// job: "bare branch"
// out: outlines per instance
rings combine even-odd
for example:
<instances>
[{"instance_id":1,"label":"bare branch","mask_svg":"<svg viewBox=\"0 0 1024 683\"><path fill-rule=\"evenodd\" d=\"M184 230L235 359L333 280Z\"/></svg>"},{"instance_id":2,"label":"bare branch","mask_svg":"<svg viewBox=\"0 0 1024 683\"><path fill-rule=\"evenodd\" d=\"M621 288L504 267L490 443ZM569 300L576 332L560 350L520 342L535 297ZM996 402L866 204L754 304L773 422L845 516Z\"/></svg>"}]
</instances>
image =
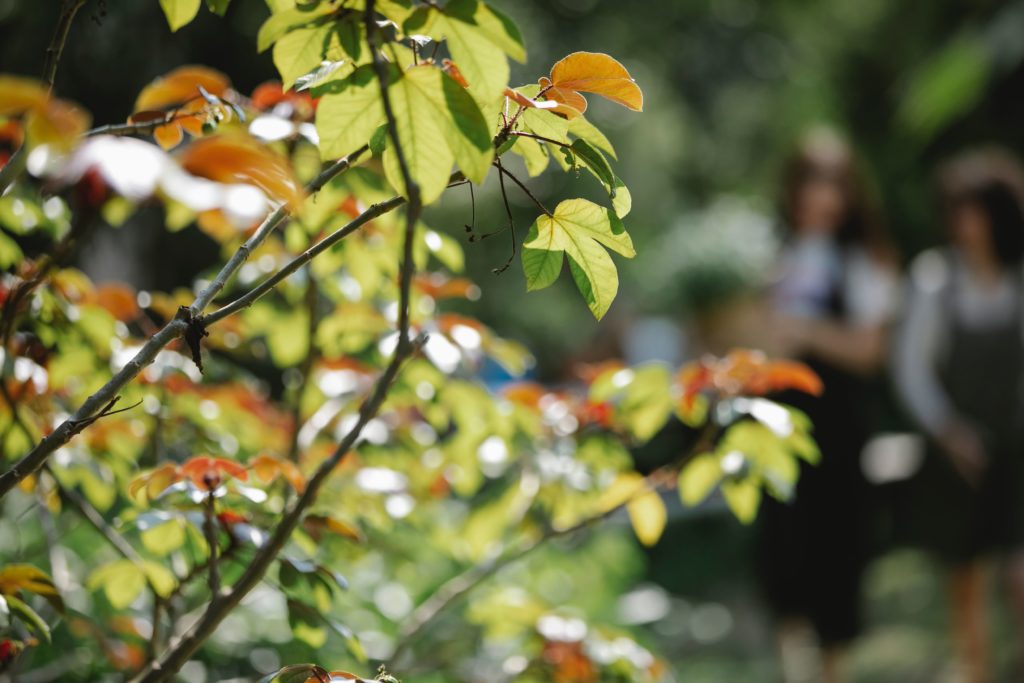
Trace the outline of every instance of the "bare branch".
<instances>
[{"instance_id":1,"label":"bare branch","mask_svg":"<svg viewBox=\"0 0 1024 683\"><path fill-rule=\"evenodd\" d=\"M85 4L86 0L62 0L59 19L50 43L46 50L46 56L43 73L43 81L51 90L54 84L58 67L70 30L71 26L78 11Z\"/></svg>"},{"instance_id":2,"label":"bare branch","mask_svg":"<svg viewBox=\"0 0 1024 683\"><path fill-rule=\"evenodd\" d=\"M517 177L501 165L500 160L496 159L495 163L501 175L503 175L511 179L533 202L541 211L550 217L553 215L539 200L529 189L525 184L520 181Z\"/></svg>"}]
</instances>

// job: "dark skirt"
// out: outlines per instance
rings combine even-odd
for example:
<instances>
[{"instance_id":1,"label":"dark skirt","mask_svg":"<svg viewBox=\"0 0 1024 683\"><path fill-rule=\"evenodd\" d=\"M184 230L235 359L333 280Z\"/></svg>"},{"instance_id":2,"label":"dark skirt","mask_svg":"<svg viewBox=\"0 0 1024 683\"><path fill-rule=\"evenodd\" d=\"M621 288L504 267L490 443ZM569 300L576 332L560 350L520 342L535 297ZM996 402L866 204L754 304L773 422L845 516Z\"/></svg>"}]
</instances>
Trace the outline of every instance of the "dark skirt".
<instances>
[{"instance_id":1,"label":"dark skirt","mask_svg":"<svg viewBox=\"0 0 1024 683\"><path fill-rule=\"evenodd\" d=\"M794 498L785 503L766 497L759 514L756 543L756 571L765 598L779 617L801 617L810 621L823 645L837 645L849 641L859 633L861 626L860 601L862 576L867 557L865 518L867 486L860 467L860 453L866 440L864 389L854 378L826 366L817 365L815 369L824 380L825 392L819 400L799 394L786 394L775 399L807 412L814 426L814 435L823 456L818 466L803 465Z\"/></svg>"}]
</instances>

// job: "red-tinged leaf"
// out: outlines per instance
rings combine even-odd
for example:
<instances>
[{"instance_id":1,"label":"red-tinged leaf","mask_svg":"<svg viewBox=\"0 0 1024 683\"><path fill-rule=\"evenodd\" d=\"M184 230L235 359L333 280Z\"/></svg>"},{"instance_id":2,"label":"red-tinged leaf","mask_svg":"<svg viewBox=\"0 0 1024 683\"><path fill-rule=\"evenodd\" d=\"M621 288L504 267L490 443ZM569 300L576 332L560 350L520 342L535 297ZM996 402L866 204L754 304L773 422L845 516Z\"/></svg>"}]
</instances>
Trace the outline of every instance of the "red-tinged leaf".
<instances>
[{"instance_id":1,"label":"red-tinged leaf","mask_svg":"<svg viewBox=\"0 0 1024 683\"><path fill-rule=\"evenodd\" d=\"M790 389L800 391L815 396L820 396L824 390L823 382L818 375L805 364L793 361L774 361L767 365L762 376L768 393Z\"/></svg>"},{"instance_id":2,"label":"red-tinged leaf","mask_svg":"<svg viewBox=\"0 0 1024 683\"><path fill-rule=\"evenodd\" d=\"M253 91L251 97L251 103L254 108L263 111L271 109L277 104L285 100L286 96L281 83L278 81L268 81L256 87Z\"/></svg>"},{"instance_id":3,"label":"red-tinged leaf","mask_svg":"<svg viewBox=\"0 0 1024 683\"><path fill-rule=\"evenodd\" d=\"M643 111L643 96L639 87L622 64L607 54L588 52L576 52L557 62L552 68L550 76L551 83L560 93L564 91L586 92L600 95L635 111ZM562 102L576 108L574 104L568 102Z\"/></svg>"},{"instance_id":4,"label":"red-tinged leaf","mask_svg":"<svg viewBox=\"0 0 1024 683\"><path fill-rule=\"evenodd\" d=\"M258 683L329 683L331 674L325 669L315 664L292 664L284 667L260 679Z\"/></svg>"},{"instance_id":5,"label":"red-tinged leaf","mask_svg":"<svg viewBox=\"0 0 1024 683\"><path fill-rule=\"evenodd\" d=\"M224 74L204 66L183 66L153 81L142 90L137 99L134 107L134 111L160 109L181 104L196 98L202 98L201 88L213 96L222 97L226 94L230 86L230 82Z\"/></svg>"},{"instance_id":6,"label":"red-tinged leaf","mask_svg":"<svg viewBox=\"0 0 1024 683\"><path fill-rule=\"evenodd\" d=\"M182 166L192 174L225 183L250 183L260 188L271 197L297 208L303 200L304 193L286 158L247 136L232 134L207 137L195 141L186 147L181 157Z\"/></svg>"},{"instance_id":7,"label":"red-tinged leaf","mask_svg":"<svg viewBox=\"0 0 1024 683\"><path fill-rule=\"evenodd\" d=\"M442 61L442 70L446 73L457 83L464 88L468 88L470 84L467 81L462 73L454 62L447 58Z\"/></svg>"},{"instance_id":8,"label":"red-tinged leaf","mask_svg":"<svg viewBox=\"0 0 1024 683\"><path fill-rule=\"evenodd\" d=\"M182 465L180 469L182 474L193 482L197 487L210 491L214 490L223 482L224 478L233 478L243 481L248 480L248 473L244 466L232 460L207 456L195 456Z\"/></svg>"},{"instance_id":9,"label":"red-tinged leaf","mask_svg":"<svg viewBox=\"0 0 1024 683\"><path fill-rule=\"evenodd\" d=\"M534 100L511 88L506 88L504 93L506 97L522 107L542 109L553 109L557 107L558 103L552 100Z\"/></svg>"}]
</instances>

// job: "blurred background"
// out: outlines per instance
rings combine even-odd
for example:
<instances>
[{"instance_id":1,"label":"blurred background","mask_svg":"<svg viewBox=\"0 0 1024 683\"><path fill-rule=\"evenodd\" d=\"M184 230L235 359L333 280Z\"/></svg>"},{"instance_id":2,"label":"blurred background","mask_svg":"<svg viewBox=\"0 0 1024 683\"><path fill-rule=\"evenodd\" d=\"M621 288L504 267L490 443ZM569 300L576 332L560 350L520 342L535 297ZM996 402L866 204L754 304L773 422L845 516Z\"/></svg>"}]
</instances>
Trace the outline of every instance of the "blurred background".
<instances>
[{"instance_id":1,"label":"blurred background","mask_svg":"<svg viewBox=\"0 0 1024 683\"><path fill-rule=\"evenodd\" d=\"M892 240L900 265L946 238L933 178L938 163L968 146L995 143L1019 152L1024 145L1024 1L955 0L903 3L886 0L645 0L494 0L522 27L529 53L527 65L513 65L513 82L531 83L560 57L574 50L604 51L620 58L645 91L645 113L637 116L595 101L588 114L615 144L620 159L617 169L633 194L633 211L626 221L638 249L637 259L617 262L623 282L619 297L605 321L596 325L566 276L546 293L543 306L527 306L524 280L518 265L497 276L491 272L510 256L507 238L467 244L468 269L484 293L470 310L499 333L522 342L538 357L537 378L559 382L575 362L622 356L629 362L659 359L675 365L707 349L721 351L745 340L742 307L769 280L782 239L779 230L783 166L805 131L825 123L851 142L860 157L866 187ZM752 562L753 532L738 525L718 502L685 512L670 494L672 520L665 536L635 569L642 586L619 599L620 620L645 627L684 681L777 681L778 661L771 617L760 598ZM224 20L202 11L195 22L172 36L156 1L90 0L71 35L56 84L58 93L92 110L96 124L124 121L138 91L151 79L185 63L207 64L226 73L242 93L277 76L269 54L254 55L255 34L268 13L262 2L235 0ZM943 568L928 555L903 546L889 518L904 473L876 473L872 486L871 555L864 586L867 628L852 648L848 666L851 681L953 681ZM95 280L125 280L140 288L183 285L218 259L218 247L194 227L170 236L154 211L151 229L102 233L82 258ZM29 0L0 0L0 71L36 75L60 3ZM565 196L599 196L601 188L587 179L551 173L533 180L530 187L550 206ZM873 429L901 433L912 429L886 381L878 378L870 407ZM456 190L426 216L431 225L462 239L469 212L469 199ZM1007 672L1018 656L1004 602L993 592L996 659ZM505 219L496 186L477 192L477 226L483 231L500 227ZM670 434L636 455L650 467L676 454ZM527 198L511 193L518 228L523 235L537 212ZM912 451L916 442L888 440L880 449Z\"/></svg>"}]
</instances>

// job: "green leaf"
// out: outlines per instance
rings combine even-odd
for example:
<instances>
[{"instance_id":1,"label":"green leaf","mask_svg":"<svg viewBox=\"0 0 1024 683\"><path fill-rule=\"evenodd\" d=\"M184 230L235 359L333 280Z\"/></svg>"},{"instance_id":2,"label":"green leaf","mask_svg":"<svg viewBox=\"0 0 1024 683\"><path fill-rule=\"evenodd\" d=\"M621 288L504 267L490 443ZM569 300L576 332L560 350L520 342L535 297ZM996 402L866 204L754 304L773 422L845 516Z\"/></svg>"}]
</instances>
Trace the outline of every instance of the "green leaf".
<instances>
[{"instance_id":1,"label":"green leaf","mask_svg":"<svg viewBox=\"0 0 1024 683\"><path fill-rule=\"evenodd\" d=\"M86 581L86 586L91 590L102 588L112 607L119 610L128 607L139 595L145 587L146 583L145 577L138 567L125 558L102 565L93 571Z\"/></svg>"},{"instance_id":2,"label":"green leaf","mask_svg":"<svg viewBox=\"0 0 1024 683\"><path fill-rule=\"evenodd\" d=\"M451 57L467 80L469 90L479 103L489 103L497 99L508 84L510 69L505 55L524 63L526 55L521 34L512 21L478 0L452 0L442 10L421 8L411 14L404 26L405 32L425 34L437 40L445 40Z\"/></svg>"},{"instance_id":3,"label":"green leaf","mask_svg":"<svg viewBox=\"0 0 1024 683\"><path fill-rule=\"evenodd\" d=\"M179 519L172 519L147 529L140 534L141 541L148 551L160 556L165 556L183 546L185 542L185 530Z\"/></svg>"},{"instance_id":4,"label":"green leaf","mask_svg":"<svg viewBox=\"0 0 1024 683\"><path fill-rule=\"evenodd\" d=\"M467 177L476 182L483 182L494 156L488 129L479 108L466 91L440 70L432 66L412 67L388 87L395 114L398 135L411 176L420 186L423 203L431 203L445 190L452 165L456 162ZM388 146L383 155L385 173L391 185L405 192L395 149Z\"/></svg>"},{"instance_id":5,"label":"green leaf","mask_svg":"<svg viewBox=\"0 0 1024 683\"><path fill-rule=\"evenodd\" d=\"M322 96L317 108L316 120L321 156L324 160L338 158L356 150L368 141L385 121L385 117L378 84L372 66L367 65L357 69L347 78L329 83L330 91Z\"/></svg>"},{"instance_id":6,"label":"green leaf","mask_svg":"<svg viewBox=\"0 0 1024 683\"><path fill-rule=\"evenodd\" d=\"M637 537L644 546L654 546L663 533L667 520L667 513L663 502L658 494L652 490L634 498L627 503L627 511Z\"/></svg>"},{"instance_id":7,"label":"green leaf","mask_svg":"<svg viewBox=\"0 0 1024 683\"><path fill-rule=\"evenodd\" d=\"M192 21L198 13L202 0L160 0L160 4L172 32L175 32Z\"/></svg>"},{"instance_id":8,"label":"green leaf","mask_svg":"<svg viewBox=\"0 0 1024 683\"><path fill-rule=\"evenodd\" d=\"M161 597L166 597L172 593L177 584L175 576L168 568L158 562L148 561L143 561L142 568L145 574L153 588Z\"/></svg>"},{"instance_id":9,"label":"green leaf","mask_svg":"<svg viewBox=\"0 0 1024 683\"><path fill-rule=\"evenodd\" d=\"M206 0L208 9L213 13L219 16L224 16L230 4L230 0Z\"/></svg>"},{"instance_id":10,"label":"green leaf","mask_svg":"<svg viewBox=\"0 0 1024 683\"><path fill-rule=\"evenodd\" d=\"M325 645L328 633L326 626L315 610L309 606L295 600L288 600L288 620L294 636L314 649L319 649Z\"/></svg>"},{"instance_id":11,"label":"green leaf","mask_svg":"<svg viewBox=\"0 0 1024 683\"><path fill-rule=\"evenodd\" d=\"M15 596L11 595L6 595L6 604L10 611L18 615L19 619L27 625L30 630L43 637L49 642L51 639L50 628L38 613L26 603Z\"/></svg>"},{"instance_id":12,"label":"green leaf","mask_svg":"<svg viewBox=\"0 0 1024 683\"><path fill-rule=\"evenodd\" d=\"M749 480L724 481L721 488L724 498L737 519L745 524L751 523L756 517L761 498L761 491L757 484Z\"/></svg>"},{"instance_id":13,"label":"green leaf","mask_svg":"<svg viewBox=\"0 0 1024 683\"><path fill-rule=\"evenodd\" d=\"M450 20L457 20L472 26L474 31L484 36L511 58L521 63L525 63L527 55L522 34L513 21L501 12L478 0L453 0L444 7L444 12Z\"/></svg>"},{"instance_id":14,"label":"green leaf","mask_svg":"<svg viewBox=\"0 0 1024 683\"><path fill-rule=\"evenodd\" d=\"M257 35L257 50L262 53L290 31L307 25L335 10L334 4L326 3L303 4L274 13L262 24Z\"/></svg>"},{"instance_id":15,"label":"green leaf","mask_svg":"<svg viewBox=\"0 0 1024 683\"><path fill-rule=\"evenodd\" d=\"M22 250L16 242L10 237L4 233L0 231L0 268L5 269L22 261L24 257Z\"/></svg>"},{"instance_id":16,"label":"green leaf","mask_svg":"<svg viewBox=\"0 0 1024 683\"><path fill-rule=\"evenodd\" d=\"M615 191L612 197L613 210L621 219L630 213L632 204L631 193L622 181L616 176L614 179L614 185Z\"/></svg>"},{"instance_id":17,"label":"green leaf","mask_svg":"<svg viewBox=\"0 0 1024 683\"><path fill-rule=\"evenodd\" d=\"M578 138L586 141L606 153L614 159L617 159L617 155L611 143L603 133L595 126L587 120L584 116L580 115L568 122L568 132Z\"/></svg>"},{"instance_id":18,"label":"green leaf","mask_svg":"<svg viewBox=\"0 0 1024 683\"><path fill-rule=\"evenodd\" d=\"M386 124L382 124L376 128L369 140L369 149L374 156L378 156L382 155L387 146L387 142L388 132Z\"/></svg>"},{"instance_id":19,"label":"green leaf","mask_svg":"<svg viewBox=\"0 0 1024 683\"><path fill-rule=\"evenodd\" d=\"M287 33L274 43L273 54L273 61L281 77L283 89L290 88L297 78L317 68L323 60L331 33L331 27L327 25L300 28Z\"/></svg>"},{"instance_id":20,"label":"green leaf","mask_svg":"<svg viewBox=\"0 0 1024 683\"><path fill-rule=\"evenodd\" d=\"M678 484L680 498L684 505L693 506L703 501L721 481L723 474L717 456L710 454L702 454L695 457L680 473Z\"/></svg>"},{"instance_id":21,"label":"green leaf","mask_svg":"<svg viewBox=\"0 0 1024 683\"><path fill-rule=\"evenodd\" d=\"M613 200L616 195L616 178L609 163L600 150L583 139L577 139L572 143L571 148L579 160L583 162L592 173L608 188L609 195Z\"/></svg>"},{"instance_id":22,"label":"green leaf","mask_svg":"<svg viewBox=\"0 0 1024 683\"><path fill-rule=\"evenodd\" d=\"M551 216L541 215L534 224L523 246L522 261L529 291L545 288L556 280L561 266L563 252L569 256L572 275L593 314L599 319L606 313L617 292L618 278L615 266L605 249L609 249L629 258L635 255L633 245L620 220L612 211L584 199L575 199L561 202Z\"/></svg>"}]
</instances>

